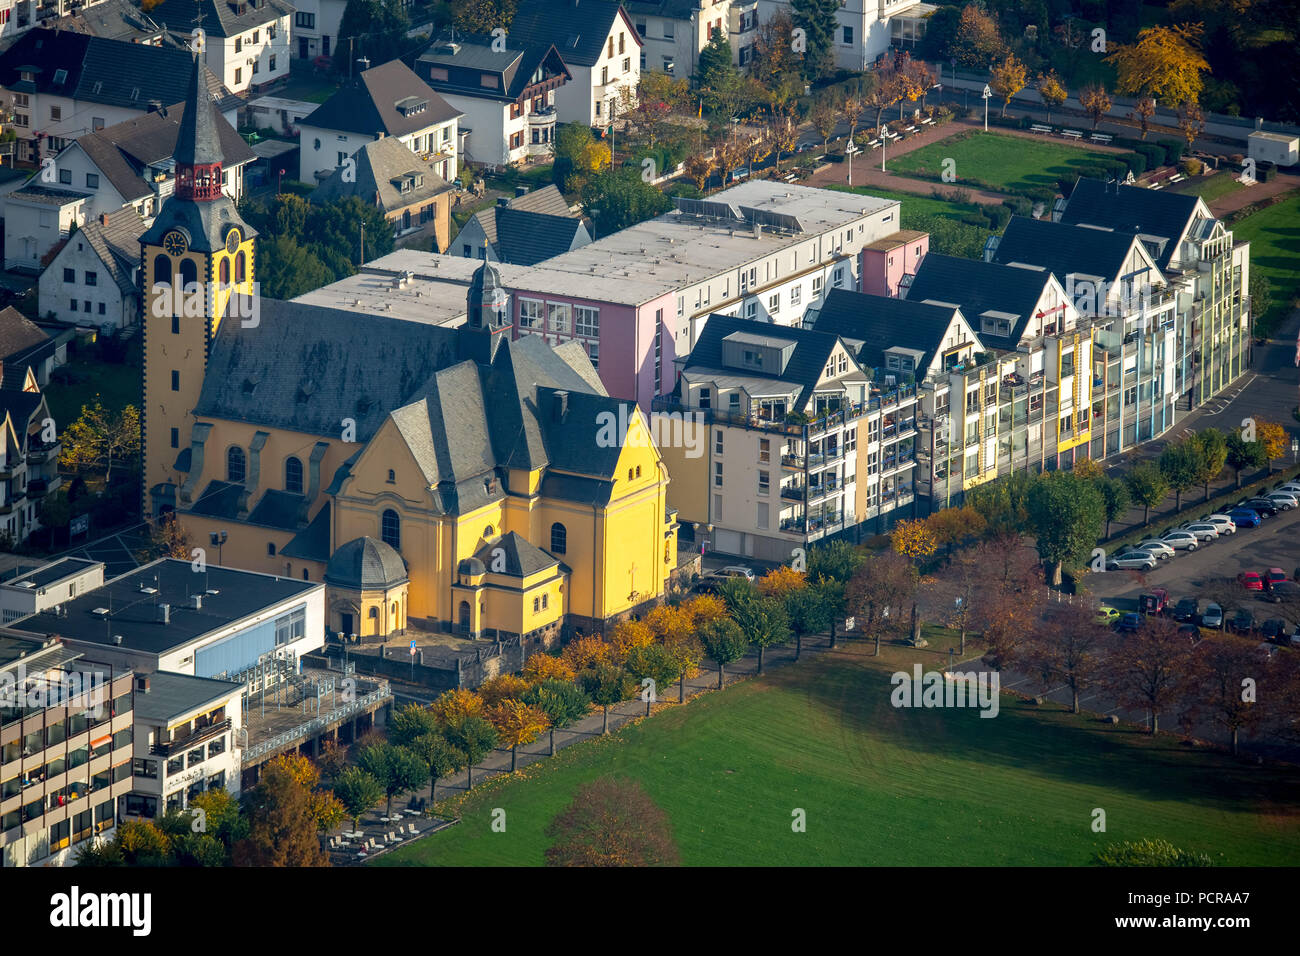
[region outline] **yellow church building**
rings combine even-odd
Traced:
[[[177,153],[178,187],[142,240],[144,371],[143,425],[146,508],[154,516],[173,511],[210,562],[326,582],[330,631],[381,638],[413,628],[495,637],[554,636],[565,625],[588,633],[661,598],[676,563],[676,520],[666,503],[668,476],[643,414],[608,396],[583,349],[575,343],[552,348],[539,336],[513,337],[509,299],[493,266],[484,262],[467,289],[468,321],[458,328],[257,296],[255,235],[223,194],[215,110],[200,108],[200,65],[196,63]],[[610,441],[609,421],[621,423]]]

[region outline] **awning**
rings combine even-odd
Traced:
[[[104,744],[111,742],[112,738],[112,734],[107,734],[99,738],[90,741],[90,746],[92,749]]]

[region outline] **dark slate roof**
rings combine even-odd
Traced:
[[[1167,240],[1162,252],[1154,257],[1161,270],[1167,268],[1179,238],[1188,227],[1197,207],[1197,196],[1079,178],[1062,213],[1062,223],[1077,225],[1085,224],[1104,227],[1127,233],[1138,233]]]
[[[0,56],[0,86],[11,90],[20,85],[19,67],[34,67],[38,70],[34,82],[21,91],[62,95],[84,102],[146,110],[150,101],[168,104],[181,102],[186,98],[191,75],[191,55],[187,50],[154,46],[61,31],[32,30],[17,38]],[[235,109],[243,102],[208,72],[207,82],[223,113]],[[56,72],[61,69],[68,72],[63,84],[55,84]]]
[[[163,32],[160,26],[147,15],[126,0],[103,0],[52,21],[45,21],[53,29],[82,33],[99,37],[134,42],[140,42],[161,38]]]
[[[832,288],[813,322],[813,329],[839,336],[857,348],[857,357],[862,366],[878,369],[884,365],[883,353],[886,349],[899,347],[920,350],[924,355],[919,367],[925,367],[931,363],[958,309],[924,304],[909,300],[867,294]]]
[[[184,110],[176,143],[174,158],[179,165],[204,165],[222,162],[222,150],[214,110],[205,108],[210,101],[204,79],[207,68],[196,55],[191,70],[191,75],[185,101],[186,105],[196,104],[198,108]]]
[[[191,510],[196,514],[229,519],[237,519],[239,512],[239,503],[244,491],[244,485],[220,480],[211,480],[194,504]]]
[[[29,429],[39,412],[42,418],[49,413],[43,396],[40,392],[29,392],[16,388],[0,388],[0,419],[7,415],[12,423],[17,439],[25,454],[29,433]]]
[[[433,125],[445,122],[463,114],[450,105],[400,60],[394,60],[365,71],[334,94],[312,113],[302,120],[300,125],[374,136],[381,132],[388,136],[402,136]],[[398,111],[396,104],[409,96],[427,101],[427,106],[421,111],[406,115]]]
[[[496,541],[488,542],[475,553],[474,557],[483,563],[489,573],[504,574],[508,576],[522,578],[561,565],[560,561],[545,551],[533,545],[515,532],[509,532]],[[505,571],[493,571],[494,563],[499,559],[498,550],[504,555]]]
[[[177,155],[183,121],[188,112],[182,102],[79,137],[76,142],[127,202],[153,195],[153,191],[142,176],[146,166],[162,162]],[[220,147],[220,161],[227,170],[256,160],[256,155],[234,128],[224,119],[214,102],[210,108]]]
[[[566,63],[591,67],[598,61],[607,40],[620,16],[621,4],[615,0],[522,0],[510,25],[509,36],[523,45],[553,44]],[[632,22],[625,22],[630,43],[625,48],[627,56],[638,57],[642,42]]]
[[[1015,349],[1050,279],[1049,273],[964,258],[929,253],[922,262],[907,292],[906,301],[921,303],[927,300],[958,305],[981,341],[993,348]],[[984,332],[981,327],[981,315],[989,309],[1016,315],[1009,337],[1002,337]]]
[[[1016,262],[1041,266],[1049,270],[1068,290],[1067,275],[1097,276],[1109,281],[1118,279],[1135,238],[1134,234],[1110,231],[1013,215],[994,252],[994,261],[1005,264]]]
[[[731,370],[727,374],[785,382],[802,387],[797,407],[801,408],[807,403],[837,342],[837,334],[821,329],[814,330],[784,326],[722,314],[711,314],[686,364],[685,369],[695,368],[720,370],[729,368],[723,359],[723,338],[737,332],[795,341],[796,346],[782,373],[748,370]]]
[[[19,574],[5,582],[12,586],[24,582],[30,582],[34,587],[42,588],[66,578],[75,576],[97,566],[102,566],[102,562],[79,558],[65,557],[39,567],[27,574]]]
[[[128,296],[136,291],[134,270],[139,266],[140,247],[139,241],[145,230],[145,223],[133,206],[126,206],[105,215],[105,219],[89,219],[77,232],[77,238],[86,242],[100,259],[122,293]]]
[[[255,230],[241,219],[233,201],[224,194],[216,199],[202,202],[182,200],[173,195],[166,200],[150,228],[141,238],[142,243],[160,245],[163,236],[174,228],[186,233],[189,248],[205,253],[212,253],[224,247],[226,234],[233,228],[239,228],[245,238],[256,235]]]
[[[679,20],[690,20],[691,14],[699,11],[699,0],[625,0],[624,6],[627,11],[634,19],[638,15],[647,15]]]
[[[296,8],[281,0],[257,0],[256,6],[251,3],[241,3],[242,13],[231,3],[224,0],[165,0],[150,10],[153,19],[173,31],[189,35],[195,26],[201,26],[210,36],[233,37],[286,16],[292,16]]]
[[[64,617],[47,610],[11,623],[6,627],[31,634],[56,634],[71,640],[100,645],[112,644],[114,634],[123,636],[121,650],[159,656],[259,613],[269,607],[323,588],[322,584],[208,564],[205,578],[194,573],[189,560],[160,558],[63,603]],[[170,620],[165,624],[158,620],[155,603],[171,605]],[[206,588],[201,610],[189,606],[189,596]],[[107,620],[93,613],[96,608],[111,608]],[[151,596],[140,593],[143,586],[156,587],[159,593]]]
[[[133,696],[134,719],[163,723],[208,706],[213,706],[241,692],[243,685],[235,682],[194,676],[175,672],[156,671],[148,675],[149,688],[147,692],[137,690]]]
[[[572,501],[586,506],[607,504],[611,499],[614,487],[614,481],[588,478],[577,476],[552,473],[543,478],[540,488],[541,495],[548,498]]]
[[[277,489],[267,489],[246,519],[249,523],[286,530],[296,530],[299,526],[299,515],[304,514],[308,503],[304,495],[292,493]]]
[[[416,61],[416,71],[435,90],[463,96],[509,102],[517,101],[532,83],[534,75],[542,68],[544,78],[563,77],[566,83],[572,77],[558,52],[550,42],[520,46],[512,32],[507,36],[505,50],[494,50],[492,37],[457,35],[454,41],[456,48],[453,53],[448,37],[441,38],[430,46]],[[486,88],[481,81],[483,73],[494,74],[500,78],[495,88]],[[430,70],[435,65],[447,69],[447,79],[434,78]]]
[[[365,144],[354,154],[355,168],[340,166],[311,193],[311,202],[323,202],[354,195],[360,197],[367,205],[377,205],[386,213],[419,203],[423,204],[453,188],[438,173],[434,162],[423,160],[397,138],[386,137]],[[423,176],[422,184],[403,193],[396,183],[413,174]]]
[[[368,536],[364,536],[350,541],[340,546],[329,560],[324,578],[328,584],[356,590],[373,589],[384,589],[398,585],[408,580],[407,568],[404,560],[396,550],[386,543]]]
[[[548,184],[543,187],[509,199],[506,204],[508,208],[555,216],[577,218],[555,185]],[[495,247],[498,239],[498,233],[496,215],[498,209],[503,208],[498,204],[478,211],[471,218],[479,223],[488,242]]]
[[[498,236],[496,246],[497,257],[501,262],[519,265],[533,265],[571,250],[580,231],[584,229],[581,220],[570,215],[556,216],[507,207],[501,207],[496,210],[495,222]]]
[[[316,561],[327,561],[330,556],[330,524],[331,503],[327,500],[306,528],[301,531],[280,550],[280,554],[287,557]]]
[[[344,418],[356,420],[358,442],[367,442],[392,409],[399,408],[417,396],[436,371],[456,362],[457,329],[312,305],[261,298],[258,326],[245,328],[239,320],[222,321],[215,339],[195,414],[278,427],[307,434],[337,436]]]

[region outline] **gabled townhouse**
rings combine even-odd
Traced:
[[[5,195],[5,269],[33,275],[39,274],[46,264],[46,259],[58,244],[84,223],[89,194],[64,188],[42,185],[38,175],[27,184]]]
[[[181,49],[153,46],[74,33],[39,30],[26,33],[0,55],[0,86],[13,109],[13,127],[19,136],[16,161],[37,163],[54,156],[78,137],[144,115],[152,109],[185,100],[191,53]],[[215,76],[207,75],[208,90],[226,121],[235,126],[240,101]]]
[[[775,561],[789,560],[795,549],[829,537],[878,533],[899,517],[912,515],[917,392],[914,386],[882,386],[859,358],[861,343],[818,329],[780,327],[725,315],[714,315],[682,367],[674,393],[654,400],[652,420],[671,476],[669,503],[697,544],[720,552]]]
[[[717,30],[730,44],[735,65],[744,67],[753,57],[753,44],[757,36],[759,0],[626,0],[624,5],[642,41],[640,68],[688,79],[698,70],[699,53],[710,41],[713,31]]]
[[[386,137],[397,138],[421,158],[433,161],[437,174],[450,183],[459,174],[458,121],[463,113],[449,104],[402,61],[396,60],[363,71],[300,123],[300,181],[317,184],[330,176],[366,143]]]
[[[655,396],[671,391],[675,384],[674,360],[689,353],[712,314],[721,312],[783,326],[800,326],[806,310],[819,303],[830,288],[857,289],[859,254],[864,245],[897,231],[899,202],[763,180],[749,180],[702,201],[679,199],[677,209],[531,266],[500,264],[498,274],[511,296],[511,319],[516,335],[541,335],[554,345],[574,340],[586,351],[609,394],[634,400],[646,410]],[[367,269],[406,283],[387,303],[394,310],[420,307],[445,282],[467,282],[476,265],[473,260],[403,249],[368,264]],[[334,285],[350,289],[349,279]],[[366,279],[353,276],[359,288]]]
[[[500,198],[497,205],[476,212],[457,235],[448,251],[456,255],[518,265],[532,265],[584,246],[592,240],[581,218],[570,211],[562,195],[553,184],[530,192],[527,187],[518,187],[522,192],[512,198]]]
[[[66,363],[66,344],[51,336],[16,309],[11,306],[0,310],[0,364],[14,380],[25,381],[29,369],[37,386],[42,387],[47,386],[52,370],[58,366]]]
[[[1093,387],[1096,373],[1095,323],[1082,318],[1056,277],[1048,270],[932,254],[927,255],[906,292],[908,302],[959,307],[980,347],[962,364],[922,383],[922,420],[918,448],[917,486],[932,510],[961,502],[967,489],[1013,472],[1070,467],[1081,458],[1102,456],[1102,440],[1107,424],[1105,407],[1095,407]],[[994,450],[986,445],[990,437],[997,442]],[[971,454],[972,443],[984,443]]]
[[[1178,296],[1166,281],[1147,246],[1134,234],[1014,216],[1002,237],[990,238],[986,257],[1003,264],[1041,268],[1054,274],[1082,318],[1092,319],[1097,369],[1093,384],[1102,412],[1100,424],[1093,424],[1102,442],[1093,446],[1092,457],[1101,458],[1132,445],[1156,438],[1175,424],[1177,402],[1191,389],[1194,366],[1192,340],[1178,314]]]
[[[130,206],[147,222],[151,222],[165,198],[174,192],[176,183],[174,155],[185,108],[184,102],[152,110],[144,115],[80,137],[61,152],[44,174],[55,177],[60,187],[87,193],[86,213],[88,220]],[[223,119],[214,102],[211,106],[223,156],[222,192],[236,202],[243,197],[244,171],[257,157],[233,126]]]
[[[435,42],[416,60],[417,75],[462,114],[461,130],[467,134],[465,148],[467,159],[490,165],[505,165],[552,153],[557,113],[555,106],[556,90],[572,80],[569,70],[551,42],[521,46],[508,34],[503,50],[494,50],[492,38],[463,37]]]
[[[432,236],[434,251],[446,252],[450,241],[450,204],[452,187],[437,171],[438,163],[420,158],[398,139],[386,138],[366,143],[352,156],[353,166],[337,168],[311,195],[311,202],[322,202],[354,195],[367,204],[378,206],[392,226],[397,237]]]
[[[42,273],[38,284],[40,314],[49,320],[98,329],[120,330],[139,325],[139,294],[138,283],[139,241],[148,226],[132,206],[128,206],[90,219],[65,243]]]
[[[163,0],[150,9],[150,16],[181,42],[189,42],[194,29],[203,29],[205,36],[202,55],[206,65],[229,90],[238,93],[259,89],[288,76],[291,53],[291,21],[296,8],[283,0]]]
[[[914,230],[900,230],[864,247],[861,254],[861,291],[874,295],[895,296],[905,296],[908,285],[915,275],[921,263],[928,254],[930,236],[926,233]]]
[[[1108,229],[1137,236],[1152,257],[1177,301],[1177,314],[1184,325],[1178,333],[1192,359],[1185,373],[1179,390],[1187,395],[1189,409],[1203,404],[1244,372],[1248,362],[1250,338],[1250,243],[1235,239],[1231,230],[1212,214],[1202,198],[1080,178],[1063,210],[1056,216],[1062,223]]]
[[[922,0],[841,0],[836,16],[837,26],[834,37],[834,52],[836,67],[857,72],[864,71],[892,46],[913,46],[924,36],[926,21],[937,7]],[[759,0],[759,17],[765,23],[782,8],[790,14],[792,6],[790,0]]]
[[[292,33],[293,57],[300,59],[314,59],[319,56],[331,56],[338,52],[339,27],[346,8],[346,0],[295,0]]]
[[[510,25],[508,34],[511,40],[524,46],[554,45],[572,78],[555,91],[555,105],[560,122],[577,122],[596,127],[606,126],[615,118],[622,89],[635,92],[639,81],[641,39],[626,11],[617,0],[522,0]]]
[[[167,33],[154,19],[127,0],[98,0],[87,5],[77,0],[63,0],[68,10],[56,19],[44,22],[44,26],[51,29],[81,33],[98,37],[155,46],[160,46],[169,41]]]
[[[0,383],[0,433],[3,437],[0,449],[0,536],[15,544],[23,542],[39,526],[44,499],[58,490],[62,483],[57,464],[62,447],[60,438],[45,440],[50,433],[49,424],[54,421],[31,368],[7,367]]]

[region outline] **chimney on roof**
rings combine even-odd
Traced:
[[[506,197],[498,197],[498,207],[509,207],[509,199]]]
[[[553,407],[553,420],[557,423],[562,423],[567,413],[569,394],[568,390],[557,390],[553,395],[552,405]]]
[[[516,190],[515,192],[516,198],[522,196],[526,195],[529,191],[530,186],[522,185],[516,186]]]
[[[370,60],[364,56],[356,60],[361,72],[364,72],[370,68]]]
[[[165,603],[157,605],[157,619],[159,623],[168,624],[170,623],[170,605]]]
[[[150,100],[148,103],[148,113],[163,113],[163,104],[158,100]]]
[[[108,226],[109,217],[107,213],[101,213],[99,218],[101,226]]]
[[[146,675],[138,675],[136,679],[136,690],[146,694],[150,692],[150,678]]]

